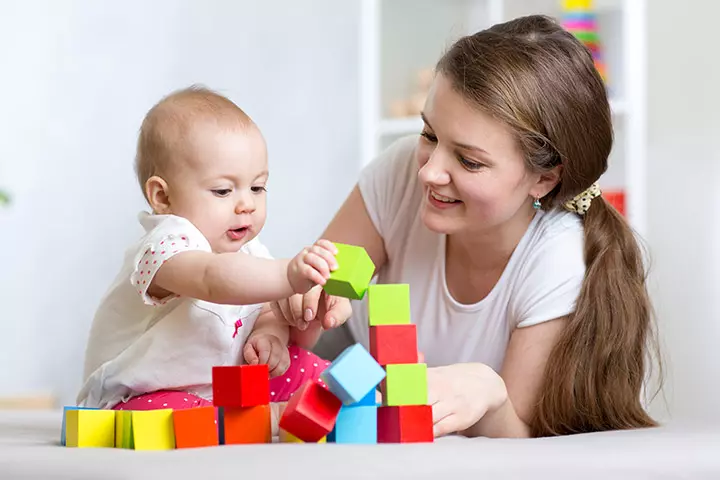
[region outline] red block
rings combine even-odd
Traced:
[[[173,410],[173,419],[176,448],[187,448],[216,446],[219,444],[218,437],[218,427],[215,422],[215,408],[211,406],[206,407],[200,407],[177,410]]]
[[[370,353],[380,365],[414,363],[418,363],[418,355],[417,332],[415,324],[401,324],[397,325],[380,325],[370,327]]]
[[[218,407],[228,407],[233,408],[266,405],[270,403],[269,371],[267,363],[260,365],[224,366],[215,366],[212,370],[213,404]]]
[[[279,427],[305,442],[317,442],[332,431],[339,412],[343,403],[331,392],[312,380],[308,381],[300,387],[289,400],[279,422]]]
[[[428,405],[408,405],[406,406],[384,406],[378,407],[377,418],[377,443],[407,443],[434,442],[432,411],[432,407]]]

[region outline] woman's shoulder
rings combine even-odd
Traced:
[[[583,243],[584,235],[584,230],[581,218],[576,214],[563,209],[556,208],[549,211],[545,211],[539,212],[531,225],[529,244],[536,248],[541,245],[551,245],[560,241],[565,242],[576,242]]]

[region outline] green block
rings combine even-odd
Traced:
[[[413,364],[391,364],[386,366],[385,393],[383,400],[384,406],[419,405],[427,405],[428,401],[427,376],[427,365],[423,363],[417,363]]]
[[[367,290],[375,270],[374,264],[364,248],[358,246],[335,243],[339,253],[335,257],[338,263],[338,269],[330,273],[330,277],[323,288],[328,294],[352,299],[359,300],[363,298]]]
[[[410,314],[410,303],[409,284],[383,284],[379,285],[370,285],[368,292],[368,318],[370,326],[409,324],[411,323]]]
[[[134,449],[134,435],[132,423],[132,411],[121,410],[116,412],[115,441],[115,448]]]

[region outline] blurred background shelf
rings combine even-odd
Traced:
[[[528,14],[545,14],[562,20],[562,0],[362,0],[361,5],[359,86],[360,90],[360,167],[364,166],[399,137],[420,132],[423,124],[418,114],[422,108],[434,65],[446,49],[457,39],[500,22]],[[645,17],[646,0],[594,0],[592,7],[596,16],[603,58],[607,71],[607,85],[614,119],[615,143],[610,157],[608,170],[601,179],[601,187],[627,217],[633,227],[642,235],[646,229],[646,63]]]

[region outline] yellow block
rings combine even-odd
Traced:
[[[93,448],[113,448],[115,444],[115,410],[69,410],[66,414],[66,447]]]
[[[279,433],[279,441],[282,443],[307,443],[286,431],[280,428]],[[318,441],[313,443],[326,443],[327,440],[325,436]],[[309,442],[312,443],[314,442]]]
[[[138,411],[132,411],[132,426],[131,431],[135,450],[167,450],[175,448],[175,443],[174,426],[172,414],[172,409],[162,409],[158,410]]]

